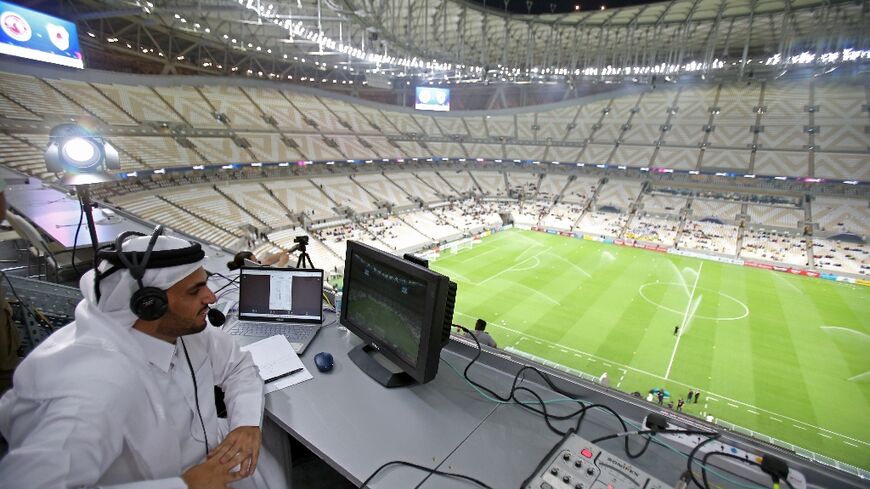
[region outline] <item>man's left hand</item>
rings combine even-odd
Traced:
[[[223,441],[209,453],[209,459],[223,447],[228,448],[221,462],[227,462],[237,453],[241,453],[242,457],[242,461],[240,464],[240,474],[244,477],[252,475],[256,467],[261,444],[261,431],[259,427],[255,426],[241,426],[231,431]]]

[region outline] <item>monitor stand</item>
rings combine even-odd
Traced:
[[[349,357],[360,369],[374,380],[384,386],[389,388],[406,386],[415,382],[413,378],[405,372],[401,371],[395,372],[384,365],[373,356],[379,354],[378,350],[369,344],[361,344],[347,353]],[[389,362],[390,365],[395,365],[387,359],[382,357],[384,362]]]

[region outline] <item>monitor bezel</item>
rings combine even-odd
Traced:
[[[449,278],[443,275],[399,257],[353,240],[347,241],[345,268],[342,293],[343,297],[339,320],[341,324],[374,348],[419,383],[425,383],[433,379],[437,373],[442,345],[442,336],[446,304],[449,286]],[[429,319],[422,327],[421,336],[421,346],[418,351],[417,360],[415,366],[409,363],[383,343],[383,339],[370,334],[360,326],[349,320],[347,316],[349,300],[351,290],[349,282],[353,254],[381,262],[427,284],[425,312]]]

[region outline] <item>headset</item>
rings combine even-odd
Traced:
[[[158,225],[152,233],[145,252],[122,251],[123,243],[130,237],[148,236],[135,231],[128,231],[119,235],[113,244],[98,250],[95,268],[95,292],[98,303],[101,295],[99,285],[101,280],[121,269],[128,269],[132,277],[137,281],[139,288],[131,297],[129,305],[132,312],[141,320],[150,321],[159,319],[168,311],[168,299],[165,291],[156,287],[145,287],[142,281],[147,269],[164,268],[189,264],[202,260],[205,254],[199,243],[189,242],[190,246],[178,249],[157,251],[153,249],[159,236],[163,235],[163,225]],[[104,272],[100,271],[99,266],[103,260],[108,261],[112,266]]]

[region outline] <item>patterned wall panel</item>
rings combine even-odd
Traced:
[[[658,167],[691,170],[696,169],[698,159],[700,152],[698,148],[684,148],[660,147],[652,166]]]
[[[616,150],[610,161],[610,164],[625,165],[637,167],[644,167],[648,166],[654,151],[654,147],[650,146],[638,146],[620,145]]]
[[[284,98],[279,91],[268,88],[242,88],[252,99],[256,101],[265,114],[273,117],[278,124],[279,128],[283,130],[302,131],[312,131],[313,129],[304,122],[300,113]]]
[[[870,181],[870,154],[840,154],[819,152],[815,154],[814,167],[816,177],[855,180]]]
[[[155,87],[154,90],[173,108],[186,120],[195,127],[200,128],[213,128],[218,129],[226,127],[212,115],[211,109],[202,97],[196,91],[192,90],[188,87]]]
[[[486,124],[489,137],[515,137],[515,122],[513,116],[489,116],[484,119]]]
[[[702,162],[701,167],[707,169],[731,169],[745,172],[749,172],[750,162],[750,151],[746,150],[742,151],[732,150],[706,149]]]
[[[613,149],[614,145],[609,145],[589,144],[584,152],[580,156],[582,162],[596,164],[601,164],[606,163]]]
[[[756,153],[753,173],[761,175],[786,176],[809,176],[809,160],[808,153],[804,152],[792,152],[766,151],[760,150]]]
[[[533,129],[535,122],[535,113],[523,113],[516,115],[516,126],[517,138],[524,140],[531,140],[535,139],[535,132]]]
[[[370,108],[363,106],[355,106],[354,108],[371,123],[373,123],[378,127],[377,131],[387,135],[397,135],[399,132],[387,117],[379,110]],[[374,128],[366,130],[375,130]]]
[[[505,158],[504,153],[501,145],[489,144],[465,143],[464,146],[467,151],[466,157],[471,158]]]
[[[70,80],[64,80],[44,79],[51,85],[89,110],[102,120],[113,125],[136,125],[137,123],[103,96],[91,87],[88,83]]]
[[[413,115],[414,119],[417,123],[423,130],[426,135],[434,137],[439,137],[443,136],[442,132],[438,126],[435,122],[435,120],[432,116],[420,115]]]
[[[236,87],[219,85],[217,86],[203,86],[199,89],[209,102],[215,107],[216,111],[227,115],[230,121],[230,125],[235,128],[251,128],[264,129],[270,127],[263,119],[259,110],[254,106],[240,89]]]
[[[708,140],[713,147],[720,147],[745,148],[752,143],[754,134],[749,130],[749,124],[735,126],[716,123],[714,129],[710,134]]]
[[[249,155],[250,154],[239,147],[229,138],[203,138],[191,137],[190,139],[195,145],[197,150],[201,153],[210,161],[215,164],[234,163],[257,161]]]
[[[661,134],[660,128],[661,124],[654,123],[632,122],[632,126],[622,137],[623,141],[651,145],[657,140],[658,140]]]
[[[468,132],[461,118],[453,117],[437,117],[435,120],[440,129],[441,133],[445,135],[458,135],[467,136]]]
[[[804,149],[809,143],[808,133],[803,132],[803,127],[795,124],[781,125],[764,124],[762,132],[758,133],[758,143],[762,148],[769,149]]]
[[[261,162],[275,162],[298,161],[303,159],[301,154],[296,150],[287,146],[283,143],[278,135],[272,134],[265,134],[247,133],[243,136],[251,143],[251,149]]]

